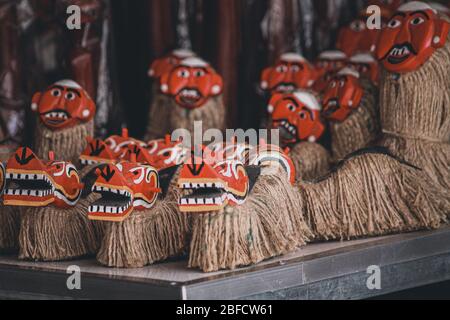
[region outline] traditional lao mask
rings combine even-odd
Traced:
[[[170,70],[176,66],[181,63],[181,61],[187,58],[191,57],[195,57],[195,55],[192,51],[183,49],[178,49],[173,51],[168,55],[159,59],[156,59],[152,64],[148,72],[148,75],[153,78],[159,78],[165,73],[170,72]]]
[[[316,97],[309,92],[299,91],[287,94],[274,94],[269,103],[268,111],[271,115],[272,121],[272,127],[275,129],[280,129],[280,133],[282,141],[285,145],[303,141],[315,142],[324,134],[325,127],[320,117],[321,107]]]
[[[324,107],[323,114],[325,118],[334,121],[344,121],[351,113],[351,112],[359,107],[364,92],[358,80],[360,75],[356,71],[349,69],[344,69],[332,78],[324,94],[323,101]]]
[[[68,208],[76,205],[82,193],[83,185],[80,180],[77,170],[74,165],[69,162],[59,161],[55,161],[51,153],[49,162],[41,160],[28,148],[19,148],[13,156],[11,156],[7,163],[6,178],[6,188],[4,194],[4,205],[39,207],[46,206],[51,204],[59,208]]]
[[[249,178],[243,163],[235,160],[226,160],[216,163],[208,163],[201,161],[193,161],[189,164],[185,164],[180,172],[178,183],[179,188],[192,192],[188,195],[184,196],[179,199],[179,207],[181,212],[204,212],[217,211],[222,209],[228,205],[234,206],[243,204],[248,196],[250,188]]]
[[[357,54],[351,57],[348,64],[348,67],[357,71],[360,75],[365,77],[370,80],[373,84],[377,85],[379,81],[379,66],[378,62],[371,54],[365,53],[360,53],[362,54]]]
[[[344,52],[337,50],[331,50],[329,51],[325,51],[320,54],[315,64],[316,71],[319,77],[323,77],[326,73],[335,72],[341,69],[346,65],[347,60],[347,56]]]
[[[72,80],[62,80],[52,85],[44,92],[35,94],[32,99],[32,103],[31,107],[33,111],[38,112],[42,123],[51,130],[56,130],[69,128],[92,120],[95,114],[96,107],[94,102],[83,88]]]
[[[394,15],[388,23],[386,28],[382,30],[378,45],[377,56],[387,70],[396,73],[405,73],[414,71],[420,68],[433,54],[437,49],[441,48],[445,45],[450,27],[450,23],[440,18],[436,10],[424,2],[413,1],[400,6]]]
[[[154,205],[161,190],[159,184],[158,172],[153,167],[146,165],[138,164],[134,162],[123,161],[116,164],[109,164],[97,169],[97,173],[98,177],[93,186],[92,191],[100,195],[100,199],[89,206],[88,215],[89,219],[94,220],[120,222],[126,219],[134,210],[139,211],[149,209]]]
[[[276,93],[292,92],[297,89],[306,88],[310,88],[313,84],[316,78],[314,67],[304,58],[301,55],[293,53],[282,54],[275,65],[264,70],[261,77],[261,89]]]
[[[222,93],[223,87],[223,80],[209,64],[198,58],[191,57],[183,60],[180,64],[173,68],[169,72],[162,74],[160,81],[162,93],[172,96],[178,105],[187,109],[195,109],[203,106],[209,99]]]

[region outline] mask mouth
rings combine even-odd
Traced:
[[[44,122],[49,125],[57,126],[62,124],[66,122],[71,119],[71,115],[66,111],[61,109],[55,109],[48,112],[41,114],[41,117]]]
[[[188,106],[192,106],[196,104],[202,99],[202,95],[197,89],[193,88],[183,88],[178,94],[178,96],[180,100],[183,104]]]
[[[179,207],[182,212],[192,212],[190,211],[200,212],[217,211],[225,207],[228,203],[229,198],[231,195],[226,191],[226,187],[222,181],[218,180],[206,183],[202,182],[197,183],[194,179],[189,182],[183,182],[178,185],[187,194],[179,198]]]
[[[414,49],[410,43],[403,43],[405,44],[396,45],[388,52],[387,57],[387,61],[392,64],[399,64],[403,62],[408,59],[411,55],[416,55],[416,53]]]
[[[295,91],[297,88],[296,84],[292,83],[280,83],[275,87],[275,91],[280,92],[282,93]]]
[[[325,109],[323,113],[324,116],[328,118],[332,116],[340,107],[339,102],[337,98],[335,98],[328,100],[328,102],[326,104]]]
[[[90,218],[97,217],[111,217],[124,218],[130,214],[133,208],[133,197],[130,191],[123,189],[111,186],[106,186],[98,184],[94,184],[92,191],[100,195],[100,199],[91,204],[88,209],[88,213]]]
[[[297,138],[297,130],[296,126],[292,125],[288,120],[283,119],[281,120],[276,120],[275,123],[275,128],[279,128],[281,136],[283,139],[291,141],[292,140],[296,140]]]

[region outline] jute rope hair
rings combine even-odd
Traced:
[[[19,239],[20,220],[21,214],[19,208],[15,207],[5,206],[2,204],[0,204],[0,252],[13,252],[19,250],[19,244],[18,237]]]
[[[446,220],[445,213],[450,209],[450,199],[444,197],[441,191],[437,190],[421,170],[398,160],[387,154],[362,151],[352,155],[327,176],[320,180],[312,183],[300,182],[298,187],[301,201],[300,214],[305,216],[312,230],[318,239],[329,240],[344,240],[367,236],[376,236],[399,232],[437,228]]]
[[[142,267],[156,262],[164,260],[170,257],[179,256],[186,252],[189,230],[189,225],[187,216],[179,211],[178,206],[179,190],[176,186],[178,174],[175,174],[170,188],[166,197],[162,199],[158,199],[154,207],[144,211],[134,211],[127,219],[120,223],[110,222],[104,222],[105,226],[104,237],[97,255],[97,259],[101,264],[109,267],[132,268]]]
[[[79,166],[79,157],[83,151],[87,144],[86,137],[90,136],[93,137],[94,133],[94,123],[92,119],[90,122],[66,129],[57,131],[53,131],[44,126],[40,121],[38,121],[34,145],[34,150],[38,157],[46,159],[49,151],[54,151],[57,158],[67,161],[71,161],[75,165]]]
[[[289,153],[289,157],[290,156],[295,166],[296,170],[296,180],[312,180],[324,175],[327,173],[330,167],[330,156],[327,150],[321,145],[317,143],[302,142],[295,145]]]
[[[446,191],[446,196],[450,198],[450,34],[445,47],[437,50],[429,60],[417,71],[401,75],[397,78],[384,71],[381,84],[381,118],[384,135],[382,144],[390,149],[392,153],[421,168],[426,172],[428,176],[441,190]]]
[[[281,174],[260,176],[246,202],[240,206],[226,208],[221,212],[201,214],[191,214],[192,224],[192,237],[189,258],[189,268],[199,268],[205,272],[211,272],[223,269],[233,269],[240,266],[244,266],[257,263],[266,259],[284,254],[305,244],[313,235],[303,219],[302,215],[297,214],[300,204],[297,192]]]
[[[371,146],[379,137],[380,133],[380,125],[378,105],[378,90],[373,86],[368,84],[368,80],[363,83],[364,90],[364,94],[358,109],[353,112],[344,122],[331,122],[329,127],[331,136],[333,161],[337,162],[345,158],[347,155],[363,148]]]

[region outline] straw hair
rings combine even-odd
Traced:
[[[13,252],[18,251],[19,247],[19,241],[18,241],[20,225],[20,220],[21,216],[20,212],[20,208],[16,207],[6,206],[0,203],[0,252],[4,253],[7,252]]]
[[[68,209],[60,209],[53,207],[25,208],[23,213],[19,237],[20,249],[19,259],[39,261],[55,261],[68,260],[85,256],[93,255],[97,252],[102,235],[101,228],[95,226],[87,217],[87,212],[89,204],[95,200],[95,195],[93,193],[85,199],[81,199],[75,207]]]
[[[351,115],[347,119],[342,122],[331,122],[329,127],[332,141],[332,147],[333,161],[337,162],[345,158],[347,155],[363,148],[371,146],[379,137],[380,133],[380,125],[377,94],[378,96],[378,90],[373,86],[369,86],[367,83],[363,86],[365,90],[360,105],[357,110],[353,111]]]
[[[38,157],[46,159],[49,151],[54,151],[56,156],[60,159],[63,159],[67,161],[71,161],[74,165],[79,165],[79,157],[85,148],[87,143],[86,138],[89,136],[93,137],[94,133],[94,122],[92,120],[84,124],[81,124],[71,128],[55,131],[49,129],[43,125],[41,121],[38,121],[34,145],[34,151]]]
[[[295,145],[289,154],[295,166],[296,170],[296,180],[312,180],[324,175],[327,173],[330,167],[330,156],[327,150],[321,145],[317,143],[302,142]]]
[[[101,264],[109,267],[132,268],[142,267],[172,257],[181,255],[186,252],[189,230],[189,226],[187,216],[179,211],[178,206],[179,189],[176,186],[178,174],[175,174],[172,180],[171,186],[166,197],[162,199],[158,199],[154,207],[144,211],[135,211],[128,218],[122,222],[104,222],[104,237],[97,255],[97,259]]]
[[[444,47],[437,50],[429,60],[420,68],[416,71],[402,75],[396,81],[390,73],[384,72],[381,84],[381,117],[384,134],[383,145],[389,148],[392,153],[423,169],[431,180],[450,197],[450,55],[450,34]]]
[[[312,230],[318,239],[329,240],[345,240],[368,236],[378,236],[392,233],[437,228],[445,221],[445,213],[449,210],[450,201],[426,179],[421,170],[400,161],[387,154],[376,153],[366,150],[351,155],[326,177],[313,183],[299,182],[301,204],[299,213],[305,216]]]
[[[189,268],[199,268],[205,272],[211,272],[223,269],[231,269],[257,263],[266,259],[284,254],[306,244],[312,235],[302,216],[298,213],[299,199],[296,191],[285,178],[283,174],[265,175],[259,177],[248,199],[243,205],[234,207],[228,206],[222,212],[190,214],[192,221],[192,237],[189,258]]]

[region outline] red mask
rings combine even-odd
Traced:
[[[324,94],[323,101],[324,109],[323,114],[325,118],[334,121],[344,121],[350,115],[352,111],[358,108],[363,95],[363,89],[360,85],[358,79],[359,75],[352,70],[349,69],[345,69],[334,77],[331,80]]]
[[[194,191],[190,195],[179,198],[179,207],[181,212],[206,212],[217,211],[222,209],[229,205],[233,206],[243,204],[248,196],[250,187],[247,172],[244,166],[241,162],[234,160],[225,160],[221,162],[213,163],[207,163],[200,160],[196,160],[184,165],[180,173],[178,184],[180,189]]]
[[[365,77],[369,80],[376,85],[379,83],[379,77],[380,75],[379,70],[379,66],[378,62],[371,54],[365,53],[360,53],[362,54],[357,54],[351,57],[348,64],[348,67],[356,71],[361,75]]]
[[[192,51],[188,50],[179,49],[173,51],[168,55],[162,58],[155,60],[152,64],[148,72],[148,75],[153,78],[160,78],[164,73],[168,73],[171,69],[179,64],[182,60],[190,57],[194,57],[196,55]]]
[[[88,93],[77,84],[70,80],[64,80],[55,83],[44,92],[34,94],[31,109],[38,112],[41,120],[44,125],[53,130],[65,129],[92,120],[95,114],[96,108],[94,101],[89,97]]]
[[[264,70],[261,77],[261,89],[276,93],[290,92],[297,89],[306,88],[310,88],[313,84],[316,78],[315,70],[312,65],[301,56],[294,53],[288,53],[281,56],[277,63],[275,65]]]
[[[4,197],[4,204],[14,206],[23,206],[40,207],[52,204],[59,208],[66,208],[75,206],[81,196],[83,185],[80,181],[78,173],[74,165],[69,162],[59,161],[54,161],[52,154],[49,161],[42,161],[28,148],[19,148],[13,156],[8,160],[6,174],[6,187]]]
[[[272,127],[280,130],[281,137],[283,144],[287,145],[301,141],[306,141],[315,142],[324,134],[325,127],[321,120],[320,114],[321,108],[315,96],[307,92],[297,91],[297,92],[286,94],[277,94],[273,95],[269,103],[268,111],[272,114]]]
[[[88,215],[90,220],[96,220],[120,222],[124,220],[135,210],[139,211],[151,208],[155,203],[160,192],[158,173],[153,167],[132,162],[125,161],[114,164],[109,164],[97,169],[97,173],[98,177],[93,186],[92,191],[101,195],[101,198],[90,206]]]
[[[169,72],[162,75],[160,81],[162,93],[173,96],[178,105],[187,109],[195,109],[202,106],[212,97],[220,95],[223,89],[223,83],[222,79],[211,66],[202,60],[197,58],[187,58]]]
[[[388,23],[386,28],[383,29],[378,44],[377,57],[388,71],[396,73],[405,73],[414,71],[418,69],[432,56],[436,49],[441,48],[445,45],[450,27],[449,23],[439,18],[438,14],[427,4],[421,2],[413,1],[401,6]]]

